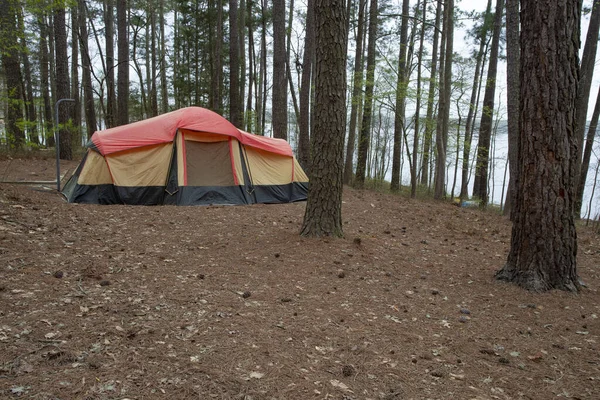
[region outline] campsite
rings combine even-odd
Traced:
[[[344,238],[305,239],[299,235],[306,202],[225,206],[149,206],[70,204],[51,185],[0,184],[0,398],[47,399],[548,399],[552,398],[597,399],[600,392],[600,239],[596,228],[578,222],[578,273],[585,286],[578,295],[560,291],[537,294],[494,280],[492,274],[504,264],[511,240],[509,219],[490,211],[457,207],[449,203],[344,187],[343,200]],[[55,160],[50,156],[0,160],[4,181],[53,181]],[[72,174],[79,161],[62,161],[61,170]]]

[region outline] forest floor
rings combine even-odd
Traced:
[[[585,287],[579,295],[557,291],[538,295],[492,279],[505,262],[510,242],[510,222],[503,216],[443,203],[345,188],[343,200],[344,239],[311,239],[298,236],[306,203],[276,205],[185,207],[102,206],[67,204],[51,184],[32,186],[1,183],[0,188],[0,398],[53,399],[548,399],[553,398],[600,399],[600,235],[581,224],[578,228],[578,270]],[[0,159],[3,181],[53,181],[55,174],[53,159]],[[71,171],[78,163],[63,163],[62,171]]]

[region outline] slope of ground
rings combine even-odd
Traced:
[[[306,204],[219,207],[167,207],[69,205],[52,190],[0,183],[0,398],[71,399],[494,399],[600,399],[600,237],[584,227],[579,228],[579,274],[587,286],[580,295],[558,292],[535,294],[493,280],[493,273],[505,262],[510,240],[510,223],[501,216],[439,203],[346,188],[343,196],[344,239],[305,239],[298,235]],[[11,161],[10,173],[34,172],[37,180],[53,180],[52,160]]]

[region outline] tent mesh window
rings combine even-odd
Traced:
[[[187,186],[232,186],[235,184],[233,175],[228,141],[214,142],[205,142],[189,141],[185,141],[186,160]]]

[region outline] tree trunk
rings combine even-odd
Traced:
[[[89,54],[87,22],[87,14],[85,4],[85,0],[78,0],[79,14],[79,42],[81,51],[82,69],[82,74],[83,96],[84,97],[83,106],[87,131],[87,139],[91,138],[92,134],[97,130],[97,124],[93,93],[93,88],[91,78],[91,62]]]
[[[128,0],[117,0],[117,6],[118,56],[118,71],[117,83],[118,87],[117,106],[118,111],[116,121],[117,125],[124,125],[129,123],[129,45],[127,12],[128,8]]]
[[[67,36],[65,22],[65,11],[64,7],[55,8],[54,15],[54,26],[56,71],[57,101],[70,98],[70,90],[68,66],[67,45]],[[59,156],[61,159],[72,160],[71,133],[65,126],[59,128],[60,138],[60,149]],[[64,124],[68,121],[70,113],[70,103],[60,105],[58,124]]]
[[[405,126],[406,93],[408,84],[407,73],[406,69],[407,63],[408,30],[409,12],[409,0],[403,0],[402,11],[402,21],[400,39],[400,45],[397,77],[395,114],[394,112],[394,138],[392,162],[392,169],[390,189],[393,193],[400,189],[400,161],[402,156],[401,149],[402,133],[406,127]]]
[[[285,0],[273,0],[273,80],[272,103],[272,123],[273,137],[278,138],[287,139],[287,88],[286,65],[285,58],[286,54],[285,41]]]
[[[356,138],[356,128],[358,117],[358,110],[362,101],[363,73],[363,47],[364,17],[366,4],[366,0],[359,0],[358,6],[357,31],[355,40],[356,44],[353,77],[353,84],[351,102],[351,109],[346,154],[343,180],[344,184],[351,184],[353,173],[353,166],[354,150]]]
[[[425,133],[424,138],[424,145],[422,161],[421,180],[422,185],[429,185],[429,171],[430,165],[429,158],[433,135],[434,125],[433,115],[435,106],[434,101],[437,82],[438,47],[439,45],[439,29],[442,11],[442,1],[437,1],[435,24],[433,39],[432,59],[431,64],[430,83],[428,93]]]
[[[150,13],[150,24],[151,48],[146,50],[150,52],[150,56],[151,64],[150,68],[151,74],[150,84],[151,116],[156,116],[159,114],[158,105],[158,98],[157,75],[159,67],[158,54],[159,50],[157,47],[157,35],[156,6],[154,0],[148,5],[153,8]]]
[[[46,144],[49,148],[54,146],[53,125],[52,107],[49,86],[49,71],[48,38],[48,29],[46,21],[46,17],[42,14],[37,16],[37,21],[40,32],[39,53],[40,51],[40,88],[42,93],[43,103],[44,131],[44,136],[46,139]]]
[[[237,0],[229,0],[229,25],[230,31],[229,50],[230,72],[229,108],[230,110],[230,122],[237,127],[241,129],[243,122],[239,106],[240,102],[239,97],[240,93],[239,80],[239,73],[240,69],[239,62],[239,41],[238,37],[239,33],[238,24],[238,4]]]
[[[5,76],[5,82],[8,101],[5,127],[7,142],[10,149],[21,149],[25,143],[25,135],[22,127],[20,123],[23,118],[22,101],[21,72],[20,68],[18,40],[17,14],[19,11],[19,2],[12,0],[4,0],[0,2],[0,43],[12,43],[12,45],[3,46],[3,50],[0,53],[1,64],[3,68]],[[64,20],[64,9],[63,11],[63,22]]]
[[[489,202],[488,187],[488,170],[491,134],[495,103],[495,95],[497,68],[501,28],[502,30],[502,17],[504,6],[504,0],[497,0],[494,19],[494,25],[485,91],[484,96],[477,151],[476,168],[476,172],[474,186],[474,195],[481,199],[481,204],[484,208]]]
[[[443,78],[440,72],[440,80],[443,79],[443,83],[440,87],[440,98],[438,114],[438,127],[442,127],[436,132],[436,148],[437,152],[436,165],[436,173],[434,195],[434,199],[442,199],[445,195],[446,154],[449,128],[449,120],[450,98],[452,87],[453,34],[454,28],[454,0],[447,0],[444,8],[445,44],[445,57],[441,57],[441,62],[444,63],[443,70]]]
[[[79,21],[79,17],[77,5],[74,5],[71,9],[71,32],[72,36],[71,51],[71,98],[75,101],[72,105],[73,117],[72,145],[74,149],[78,149],[82,147],[82,130],[81,126],[82,122],[80,94],[79,63],[79,47],[77,43]]]
[[[588,167],[583,168],[581,157],[584,146],[584,140],[590,91],[595,65],[596,54],[600,29],[600,0],[594,0],[583,53],[580,65],[580,77],[576,103],[576,137],[579,142],[577,156],[577,162],[575,183],[576,187],[585,187],[585,181],[587,177],[587,169],[590,165],[588,160]],[[581,211],[583,192],[578,189],[576,193],[575,202],[575,218],[579,219]],[[579,183],[580,179],[584,182]]]
[[[296,124],[299,126],[299,108],[291,72],[290,60],[291,48],[291,35],[293,24],[294,4],[294,0],[290,0],[290,6],[288,16],[288,20],[286,32],[286,54],[285,58],[286,68],[286,74],[293,105]]]
[[[411,198],[415,198],[417,189],[417,178],[418,160],[420,120],[421,94],[422,63],[424,47],[425,24],[422,24],[420,35],[419,49],[417,56],[417,82],[415,116],[414,130],[412,164],[411,167]],[[427,0],[423,0],[422,13],[421,17],[425,20],[427,12]]]
[[[299,133],[298,154],[298,161],[307,174],[310,174],[310,109],[311,87],[311,73],[313,65],[313,60],[315,52],[314,41],[315,43],[314,20],[314,0],[307,0],[306,29],[302,67],[301,86],[299,97],[300,107]]]
[[[585,186],[593,147],[600,114],[600,88],[599,90],[592,117],[585,142],[585,146],[583,154],[583,158],[580,169],[581,171],[579,178],[576,182],[576,200],[581,203],[585,189]],[[581,213],[581,205],[576,203],[576,207],[579,206],[579,210],[575,209],[575,218],[579,218]]]
[[[574,184],[578,141],[575,135],[575,105],[578,83],[578,51],[580,43],[580,17],[578,0],[567,0],[560,2],[549,0],[523,0],[521,4],[521,62],[520,133],[519,175],[510,250],[506,265],[495,275],[499,279],[515,283],[524,288],[538,292],[553,289],[578,291],[579,285],[576,266],[577,244],[573,212],[574,206]]]
[[[239,5],[239,18],[238,22],[239,32],[238,38],[239,42],[239,49],[238,47],[240,63],[239,68],[240,72],[239,83],[239,97],[238,95],[239,105],[238,107],[240,115],[240,127],[245,130],[247,129],[245,125],[244,106],[246,79],[245,39],[246,19],[246,0],[240,0]]]
[[[359,137],[357,165],[356,174],[355,185],[360,188],[364,187],[367,163],[367,158],[369,150],[370,135],[372,114],[373,96],[374,86],[376,41],[378,17],[378,4],[377,0],[371,0],[369,14],[369,35],[367,49],[367,69],[365,95],[363,115]]]
[[[105,0],[105,12],[104,16],[105,34],[106,73],[107,104],[106,107],[106,123],[109,128],[116,126],[116,104],[115,81],[115,68],[114,45],[114,0]]]
[[[483,22],[480,30],[479,41],[479,49],[476,56],[476,63],[470,100],[465,129],[465,136],[462,166],[460,200],[468,199],[469,163],[471,152],[474,122],[474,117],[477,112],[481,86],[480,79],[486,51],[487,35],[490,23],[492,1],[488,0]],[[509,79],[508,83],[509,87],[513,84]],[[513,55],[506,55],[510,59]],[[514,2],[519,0],[510,0]]]
[[[346,105],[345,101],[346,83],[345,74],[346,50],[346,13],[343,0],[315,0],[316,27],[315,116],[315,128],[310,142],[315,151],[311,153],[312,167],[308,197],[301,235],[308,236],[342,236],[342,193],[343,155],[346,120]]]
[[[35,146],[40,144],[37,127],[37,116],[33,91],[33,86],[31,74],[31,64],[29,58],[29,51],[27,47],[27,42],[25,38],[25,28],[23,18],[22,10],[20,7],[16,10],[17,12],[20,35],[21,55],[23,66],[23,76],[25,84],[25,108],[27,116],[27,124],[28,138]]]
[[[248,92],[244,124],[248,132],[253,132],[254,128],[253,126],[254,120],[252,105],[253,95],[253,86],[256,80],[255,69],[254,46],[253,28],[254,29],[252,14],[252,10],[253,0],[247,0],[246,5],[247,8],[246,13],[247,17],[246,20],[248,32],[248,53],[247,57],[249,65],[248,70]]]

